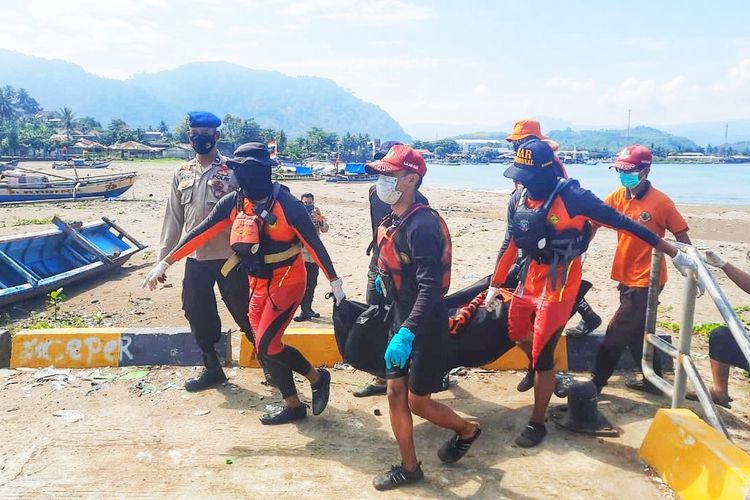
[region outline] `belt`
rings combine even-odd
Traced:
[[[277,253],[264,255],[263,259],[265,264],[276,264],[287,260],[295,256],[301,252],[302,248],[302,244],[293,244],[289,249]],[[241,257],[236,253],[235,253],[227,259],[221,269],[221,274],[226,277],[241,261]]]

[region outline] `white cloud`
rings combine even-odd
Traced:
[[[484,83],[480,83],[474,87],[473,92],[474,96],[479,97],[486,97],[490,94],[490,90],[488,86]]]
[[[670,81],[663,84],[662,87],[663,90],[670,93],[674,92],[681,88],[685,85],[687,81],[684,76],[681,75],[674,78]]]
[[[330,19],[349,23],[364,24],[374,24],[383,25],[385,20],[390,24],[425,20],[432,16],[432,9],[400,0],[373,0],[366,2],[358,0],[305,0],[294,2],[282,9],[282,14],[293,17]]]
[[[743,59],[734,66],[729,69],[728,73],[731,79],[739,83],[750,82],[750,59]]]
[[[555,76],[545,82],[545,88],[572,91],[580,91],[593,89],[595,85],[594,81],[590,79],[582,80],[569,79],[561,77]]]

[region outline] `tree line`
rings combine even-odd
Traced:
[[[148,131],[157,131],[162,133],[162,143],[188,143],[188,124],[185,118],[171,131],[163,119],[156,127],[132,128],[122,119],[114,119],[105,127],[94,117],[86,116],[80,117],[68,106],[52,111],[44,110],[24,88],[0,87],[0,155],[17,155],[22,153],[45,156],[61,148],[74,145],[81,136],[89,136],[93,140],[107,146],[128,141],[143,142]],[[252,118],[244,118],[228,114],[223,119],[219,146],[225,151],[231,151],[244,142],[276,142],[279,155],[297,161],[312,159],[334,161],[338,156],[342,162],[366,161],[371,158],[372,151],[371,140],[367,134],[356,134],[346,133],[342,135],[315,127],[307,131],[303,137],[288,138],[284,129],[263,128]]]

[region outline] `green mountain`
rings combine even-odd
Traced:
[[[548,133],[549,137],[559,143],[561,149],[585,149],[602,151],[617,152],[627,144],[642,144],[656,151],[661,150],[668,152],[697,151],[701,148],[693,141],[685,137],[675,136],[666,132],[650,127],[639,126],[631,129],[628,137],[627,130],[589,130],[575,131],[571,129],[561,130],[554,130]]]
[[[105,125],[114,118],[122,119],[132,127],[156,126],[162,119],[172,128],[192,109],[207,109],[222,117],[228,113],[254,119],[262,126],[285,130],[289,137],[301,136],[313,126],[339,133],[368,133],[371,137],[407,141],[410,137],[393,118],[380,108],[356,97],[330,80],[316,77],[290,77],[277,72],[255,70],[228,63],[191,63],[175,69],[152,74],[141,74],[125,81],[103,78],[86,72],[79,66],[70,62],[37,58],[6,50],[0,50],[0,84],[26,89],[46,109],[55,110],[67,105],[79,116],[93,116]]]

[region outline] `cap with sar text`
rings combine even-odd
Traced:
[[[521,182],[526,182],[531,181],[538,175],[544,173],[544,169],[552,169],[555,164],[555,155],[550,145],[540,140],[532,140],[525,143],[516,150],[514,161],[513,165],[507,168],[503,175],[508,178]]]
[[[640,169],[648,167],[652,164],[652,154],[649,148],[636,144],[634,145],[629,145],[619,152],[614,163],[610,168],[616,168],[623,171],[628,171]]]
[[[409,146],[401,144],[396,144],[390,148],[385,156],[381,159],[366,164],[366,172],[373,174],[391,174],[403,170],[416,173],[421,177],[425,175],[427,170],[425,162],[421,154]]]

